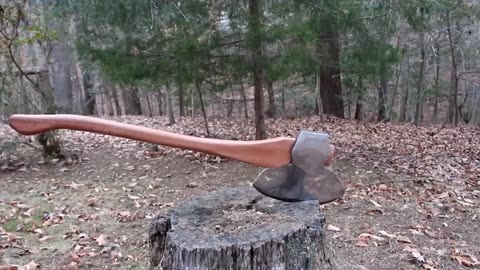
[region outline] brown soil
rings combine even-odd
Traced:
[[[72,136],[65,145],[71,155],[78,156],[67,163],[60,161],[44,161],[36,150],[26,145],[18,145],[11,164],[4,165],[0,175],[0,264],[25,265],[33,261],[43,269],[107,269],[144,269],[148,263],[147,236],[150,219],[181,201],[201,193],[250,183],[262,169],[237,162],[206,163],[172,153],[147,155],[150,146],[128,140],[104,138],[90,142],[87,136]],[[341,269],[432,269],[476,269],[459,264],[458,257],[469,259],[469,255],[480,259],[479,208],[479,193],[451,183],[415,181],[407,176],[383,172],[368,164],[356,164],[346,161],[337,161],[335,167],[349,189],[343,199],[321,206],[327,218],[327,236],[336,253]],[[414,248],[422,255],[415,258]],[[3,126],[4,134],[12,131]],[[463,196],[466,191],[474,195]]]

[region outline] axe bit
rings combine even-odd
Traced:
[[[36,135],[52,130],[65,129],[89,132],[119,137],[161,145],[202,152],[267,168],[259,174],[253,185],[260,193],[273,198],[285,201],[317,200],[321,203],[325,203],[335,200],[343,195],[344,187],[339,179],[328,166],[333,158],[333,146],[329,142],[328,135],[309,131],[301,131],[296,138],[280,137],[262,140],[248,141],[225,140],[199,137],[185,135],[93,117],[67,114],[40,114],[36,115],[24,114],[14,114],[9,119],[9,124],[14,130],[23,135]]]

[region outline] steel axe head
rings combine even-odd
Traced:
[[[291,152],[291,162],[284,166],[276,168],[269,168],[262,171],[257,177],[253,185],[259,192],[267,196],[280,200],[292,202],[310,200],[318,200],[320,204],[331,202],[343,196],[345,189],[341,181],[331,168],[327,167],[325,164],[331,156],[331,151],[329,136],[323,133],[307,131],[300,131]]]

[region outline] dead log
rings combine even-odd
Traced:
[[[150,270],[174,270],[178,269],[201,270],[226,269],[230,270],[279,269],[309,270],[336,269],[333,252],[329,248],[326,242],[324,232],[325,217],[321,212],[317,201],[311,201],[292,203],[275,200],[260,194],[252,187],[237,187],[209,193],[191,199],[173,208],[166,214],[156,216],[150,226],[149,235]]]

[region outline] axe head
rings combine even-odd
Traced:
[[[300,131],[297,137],[291,153],[292,158],[290,163],[282,167],[265,169],[258,175],[253,185],[259,192],[267,196],[280,200],[294,202],[309,200],[318,200],[321,204],[330,202],[343,196],[345,190],[344,186],[339,178],[333,171],[333,170],[325,165],[332,155],[329,138],[328,134],[306,131]]]

